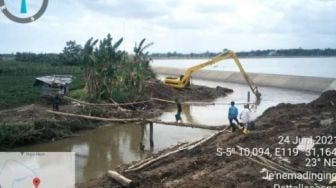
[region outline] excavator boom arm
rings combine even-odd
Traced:
[[[233,59],[235,63],[238,67],[245,80],[249,86],[252,92],[256,95],[257,99],[259,99],[261,95],[258,90],[257,86],[254,83],[248,76],[234,52],[230,50],[225,50],[224,52],[203,63],[200,64],[189,68],[185,71],[183,77],[180,79],[175,80],[173,79],[166,78],[165,82],[167,85],[171,85],[175,87],[182,88],[186,87],[186,86],[189,81],[192,74],[197,71],[207,66],[212,65],[221,61],[225,59]]]
[[[193,73],[207,66],[209,66],[219,62],[222,60],[227,59],[229,58],[228,54],[225,52],[216,56],[204,63],[188,68],[184,73],[183,77],[182,82],[188,81],[190,78],[192,73]]]

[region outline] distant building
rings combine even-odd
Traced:
[[[69,86],[72,81],[73,77],[70,75],[52,75],[54,76],[49,76],[37,77],[35,81],[34,86],[40,86],[41,88],[41,97],[45,97],[50,98],[48,97],[53,97],[57,94],[61,95],[59,96],[69,95]]]

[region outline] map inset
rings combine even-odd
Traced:
[[[75,188],[75,154],[72,152],[0,152],[0,188],[61,188]]]

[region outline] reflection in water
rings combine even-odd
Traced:
[[[132,161],[141,159],[145,157],[145,153],[139,151],[139,146],[141,135],[144,133],[141,133],[141,126],[135,125],[129,125],[127,126],[122,125],[115,127],[104,127],[97,130],[94,135],[88,134],[86,142],[89,149],[88,155],[87,162],[83,167],[83,177],[77,177],[80,179],[86,179],[89,177],[94,177],[103,173],[110,169],[114,169],[117,165],[127,163]]]
[[[130,125],[115,125],[102,127],[87,133],[80,137],[63,140],[55,142],[37,145],[16,149],[18,151],[72,151],[76,153],[76,177],[77,181],[82,181],[102,174],[108,170],[113,169],[118,165],[131,162],[131,161],[143,159],[147,154],[144,152],[139,152],[139,144],[141,136],[141,127],[137,125],[128,124]]]
[[[149,140],[149,125],[142,126],[135,124],[112,124],[90,131],[85,132],[81,136],[58,141],[15,149],[17,151],[71,151],[76,152],[76,182],[83,182],[103,174],[108,170],[115,169],[118,165],[128,163],[135,160],[141,160],[151,153],[156,152],[171,146],[182,142],[193,141],[212,133],[214,131],[183,127],[169,126],[157,124],[154,125],[154,148],[150,151]],[[228,124],[227,115],[228,105],[211,105],[205,106],[183,105],[182,118],[187,122],[191,122],[203,124],[214,125]],[[255,112],[255,116],[260,115],[264,110],[281,102],[297,103],[304,102],[308,102],[316,98],[319,94],[263,87],[258,88],[262,94],[262,100]],[[222,98],[215,99],[215,102],[223,102],[228,103],[232,101],[241,102],[246,102],[248,87],[245,85],[222,83],[195,80],[194,84],[206,85],[212,87],[221,86],[234,89],[234,93]],[[172,105],[168,110],[158,118],[164,121],[175,121],[176,106]],[[142,140],[145,150],[141,151],[139,146]],[[238,110],[242,110],[242,106],[238,106]]]
[[[183,105],[182,108],[184,114],[186,118],[186,122],[193,122],[193,118],[191,112],[191,110],[192,106],[190,105]]]

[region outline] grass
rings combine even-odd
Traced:
[[[70,97],[77,99],[82,99],[82,98],[87,96],[87,91],[83,88],[80,89],[72,90],[70,94]]]
[[[39,89],[35,87],[33,87],[33,85],[35,78],[34,76],[0,76],[0,109],[4,109],[22,105],[34,102],[36,101],[39,95]]]
[[[72,74],[75,78],[70,86],[71,90],[83,88],[84,82],[82,76],[82,72],[79,67],[71,66],[54,66],[50,64],[44,63],[27,63],[12,61],[0,61],[0,110],[5,109],[11,108],[28,104],[36,102],[39,100],[40,88],[33,86],[36,77],[41,76],[57,74]]]
[[[62,74],[79,74],[82,72],[80,68],[76,66],[70,66],[54,65],[47,63],[22,62],[18,62],[13,60],[8,60],[10,61],[0,61],[0,76],[5,75],[12,75],[10,76],[19,75],[26,75],[41,76],[45,75]]]
[[[25,133],[29,132],[32,128],[32,126],[31,125],[17,124],[0,124],[0,150],[8,149],[9,148],[13,147],[18,140],[19,140],[18,138],[25,135]]]

